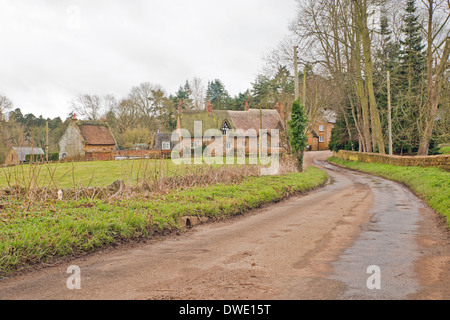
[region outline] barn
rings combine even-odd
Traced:
[[[12,148],[8,155],[4,164],[7,166],[17,165],[21,163],[25,163],[26,161],[26,156],[29,155],[43,155],[45,154],[42,148],[30,147],[12,147]]]
[[[81,161],[98,160],[110,160],[114,159],[114,153],[116,149],[116,141],[106,121],[101,122],[85,121],[78,121],[75,115],[60,141],[60,160],[77,160]]]

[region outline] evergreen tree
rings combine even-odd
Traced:
[[[228,110],[231,106],[231,98],[224,85],[219,79],[217,79],[211,82],[209,80],[207,88],[206,95],[207,100],[211,102],[214,110]]]
[[[192,97],[192,90],[188,81],[186,79],[186,82],[184,86],[180,86],[176,94],[172,99],[175,105],[179,105],[180,101],[183,109],[193,109],[194,105]]]
[[[412,153],[418,150],[420,139],[420,123],[425,115],[423,110],[424,92],[424,84],[425,60],[423,38],[420,31],[421,27],[416,5],[414,0],[407,0],[403,21],[401,47],[399,54],[399,62],[398,67],[393,73],[393,80],[392,84],[394,112],[393,115],[393,122],[394,150],[401,153],[407,152]]]
[[[333,126],[331,138],[329,145],[329,149],[333,151],[338,152],[339,150],[356,151],[359,149],[359,142],[355,140],[351,140],[349,134],[345,121],[344,114],[340,113],[338,117],[335,125]],[[354,127],[354,123],[350,113],[348,117],[352,122],[352,127]],[[353,138],[357,136],[356,131],[354,135],[352,132]]]
[[[403,25],[402,32],[404,36],[400,42],[401,46],[400,57],[400,66],[401,70],[399,76],[403,78],[406,88],[410,91],[417,91],[421,85],[426,63],[425,62],[423,38],[420,31],[421,26],[418,20],[420,18],[416,13],[417,9],[415,4],[415,0],[407,0],[406,7],[406,13],[403,19]]]
[[[298,168],[301,173],[303,170],[303,162],[304,152],[306,148],[308,140],[306,133],[308,119],[307,118],[304,106],[300,103],[299,99],[293,102],[292,110],[292,114],[291,119],[288,123],[289,127],[288,133],[290,138],[290,143],[294,154],[297,158],[298,162]]]
[[[280,66],[277,71],[277,72],[272,78],[265,75],[258,75],[254,84],[252,82],[252,92],[255,103],[258,108],[267,109],[272,109],[276,103],[280,102],[286,105],[291,105],[294,99],[294,80],[286,66]]]

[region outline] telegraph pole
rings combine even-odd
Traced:
[[[303,105],[306,109],[306,66],[305,66],[303,74]]]
[[[294,68],[295,86],[295,100],[298,100],[299,98],[299,83],[298,64],[298,46],[294,46]]]
[[[48,164],[49,158],[49,125],[47,120],[46,125],[46,160]]]
[[[388,121],[389,141],[389,154],[392,155],[393,155],[393,146],[392,127],[392,115],[391,96],[391,86],[390,75],[390,71],[387,71],[387,80],[388,104]]]

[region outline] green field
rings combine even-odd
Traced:
[[[37,187],[57,188],[90,187],[92,186],[101,187],[109,185],[117,180],[121,180],[128,184],[135,184],[153,175],[162,173],[173,174],[181,169],[169,160],[152,160],[146,159],[144,160],[110,161],[76,162],[72,163],[61,163],[32,165],[26,164],[13,167],[2,168],[0,172],[0,188],[17,185],[22,186],[27,186],[31,183],[35,183]]]
[[[367,163],[347,161],[332,156],[328,161],[348,168],[369,173],[402,183],[410,188],[414,193],[427,202],[430,207],[447,219],[448,224],[450,227],[450,173],[438,168],[405,167],[375,163]]]
[[[327,173],[311,167],[305,173],[292,173],[278,176],[248,177],[239,183],[217,184],[204,187],[196,187],[174,191],[164,195],[148,194],[127,199],[119,199],[110,201],[102,200],[92,200],[62,201],[50,200],[34,203],[29,208],[21,201],[10,201],[6,203],[0,203],[0,276],[6,276],[12,272],[33,265],[91,252],[108,245],[145,238],[150,238],[156,234],[181,229],[177,219],[184,216],[204,216],[213,219],[223,219],[235,215],[243,214],[248,211],[266,204],[278,201],[296,193],[307,191],[325,183],[328,179]]]
[[[37,164],[26,164],[12,167],[0,168],[0,189],[17,185],[27,188],[31,186],[39,188],[59,189],[89,187],[105,187],[118,180],[124,181],[126,185],[136,185],[149,180],[154,181],[163,177],[177,176],[184,175],[190,169],[185,165],[176,165],[170,160],[162,160],[143,159],[139,160],[111,161],[97,161],[65,163]],[[199,167],[197,165],[188,167]],[[221,165],[214,165],[213,166],[218,167]]]

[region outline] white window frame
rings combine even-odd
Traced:
[[[171,148],[171,143],[169,142],[162,142],[162,150],[170,150]]]
[[[325,132],[325,126],[323,125],[319,125],[319,132]]]
[[[226,145],[226,149],[228,150],[232,150],[232,142],[227,142]]]
[[[321,143],[325,143],[325,136],[319,136],[319,142]]]

